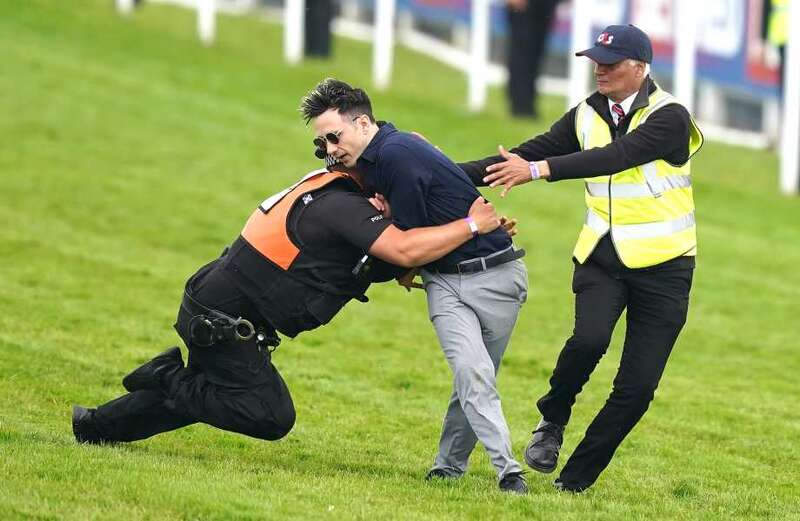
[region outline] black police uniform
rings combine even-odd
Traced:
[[[271,360],[270,339],[277,339],[276,331],[291,337],[326,323],[352,298],[367,301],[363,294],[371,282],[390,279],[398,274],[399,269],[373,259],[357,276],[353,272],[375,240],[391,223],[375,210],[351,179],[341,176],[317,189],[308,192],[301,183],[292,193],[303,193],[291,203],[284,218],[287,247],[298,250],[294,264],[285,269],[266,257],[242,235],[223,256],[204,266],[188,280],[175,328],[189,349],[189,360],[186,368],[179,359],[175,367],[159,375],[157,387],[134,390],[91,411],[90,428],[83,428],[83,441],[133,441],[198,422],[261,439],[274,440],[285,436],[295,424],[295,409],[287,386]],[[221,316],[247,319],[259,333],[246,340],[239,339],[230,329],[210,329],[205,326]],[[239,337],[247,337],[248,328],[244,327]]]

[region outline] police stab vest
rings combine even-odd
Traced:
[[[349,178],[345,174],[323,170],[319,170],[310,173],[294,185],[262,202],[249,218],[240,235],[266,258],[284,270],[289,271],[300,255],[301,250],[289,235],[287,220],[290,212],[296,202],[310,192],[317,190],[336,180]]]
[[[222,261],[223,265],[239,288],[250,298],[260,313],[281,333],[291,336],[327,323],[350,299],[363,297],[369,282],[359,282],[354,278],[346,284],[335,285],[316,273],[321,262],[299,240],[291,223],[295,208],[299,213],[313,201],[312,193],[338,181],[349,181],[347,174],[319,170],[310,173],[293,186],[263,201],[251,215],[238,238]]]
[[[689,161],[682,165],[672,165],[661,158],[611,175],[587,178],[585,183],[586,219],[572,255],[583,264],[604,235],[609,232],[619,258],[626,267],[639,268],[656,265],[680,256],[696,254],[696,230]],[[607,122],[585,101],[578,106],[576,114],[576,133],[582,150],[606,146],[613,141]],[[632,132],[657,110],[669,104],[679,103],[673,96],[658,88],[648,97],[649,104],[634,113],[627,132]],[[689,159],[701,148],[703,138],[694,120],[690,118]]]

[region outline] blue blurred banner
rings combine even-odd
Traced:
[[[406,10],[412,12],[415,17],[430,21],[443,23],[456,22],[469,26],[471,14],[471,0],[397,0],[398,10]],[[498,34],[504,34],[506,30],[506,23],[503,2],[492,2],[491,7],[491,16],[492,32]]]
[[[766,58],[768,54],[762,33],[762,0],[698,0],[698,33],[697,77],[699,81],[710,81],[717,85],[754,96],[778,97],[779,67]],[[596,0],[594,4],[593,30],[599,32],[604,26],[612,24],[632,23],[640,27],[650,35],[654,46],[654,71],[663,75],[672,74],[674,52],[673,35],[675,9],[673,0]],[[470,21],[471,0],[398,0],[398,10],[409,10],[414,17],[440,23],[458,23],[468,25]],[[551,50],[564,54],[569,52],[571,4],[565,1],[559,7],[550,40]],[[503,0],[492,3],[492,34],[505,34],[506,28]]]

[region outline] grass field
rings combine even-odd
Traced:
[[[433,459],[451,377],[426,316],[423,294],[388,285],[370,289],[371,304],[353,303],[329,326],[284,343],[273,358],[292,390],[298,412],[297,428],[281,442],[267,443],[200,425],[115,448],[76,445],[69,423],[71,403],[98,404],[122,393],[120,379],[130,368],[177,341],[171,326],[185,278],[234,238],[256,203],[318,165],[312,156],[311,133],[295,112],[299,98],[319,80],[330,74],[370,88],[370,47],[337,39],[334,60],[287,68],[281,62],[281,28],[255,19],[220,19],[218,45],[206,50],[196,42],[192,13],[148,4],[128,20],[114,15],[111,1],[6,0],[0,3],[0,136],[0,449],[0,519],[585,519],[800,519],[800,402],[798,338],[800,334],[800,202],[777,194],[777,158],[772,154],[707,143],[694,164],[700,250],[689,318],[652,406],[595,487],[581,497],[555,493],[549,477],[530,472],[528,497],[508,497],[496,491],[494,474],[483,451],[476,450],[469,475],[457,483],[426,484],[422,479]],[[571,251],[583,213],[581,184],[567,182],[518,188],[497,206],[522,220],[518,243],[529,251],[530,293],[498,382],[518,457],[538,417],[534,406],[572,324]],[[493,91],[486,114],[464,114],[465,82],[461,75],[399,48],[392,90],[372,95],[378,116],[424,133],[457,161],[490,155],[498,142],[511,146],[540,131],[563,111],[563,100],[546,98],[542,123],[511,122],[505,116],[501,91]],[[608,394],[621,351],[618,335],[579,399],[564,444],[567,457]]]

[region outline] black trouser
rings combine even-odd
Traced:
[[[511,112],[515,115],[536,115],[536,83],[545,53],[548,33],[555,9],[558,0],[529,0],[527,9],[518,12],[507,7],[507,14],[509,29],[507,52],[507,65],[509,76],[507,86]]]
[[[211,347],[194,346],[185,333],[191,315],[183,307],[179,313],[176,327],[190,351],[188,366],[176,372],[158,391],[146,390],[131,392],[98,407],[94,415],[95,425],[103,438],[112,441],[134,441],[198,422],[261,439],[274,440],[285,436],[293,427],[295,420],[295,410],[289,390],[276,368],[272,365],[269,351],[258,347],[254,338],[246,342],[235,340],[215,344]],[[195,299],[209,307],[217,309],[235,317],[241,316],[258,323],[248,301],[228,280],[224,272],[215,268],[216,262],[201,269],[189,282],[187,288]]]
[[[652,269],[632,270],[624,267],[618,260],[608,239],[604,239],[587,262],[583,264],[575,263],[573,289],[576,299],[574,332],[561,351],[550,381],[550,391],[536,403],[545,420],[567,425],[577,395],[606,351],[614,328],[623,310],[627,307],[627,325],[621,360],[608,400],[589,426],[583,438],[561,471],[560,479],[569,486],[589,487],[609,463],[616,449],[649,407],[673,346],[686,320],[694,260],[684,257]]]
[[[329,57],[331,50],[331,23],[333,16],[333,4],[331,0],[307,0],[306,4],[305,19],[305,56]]]

